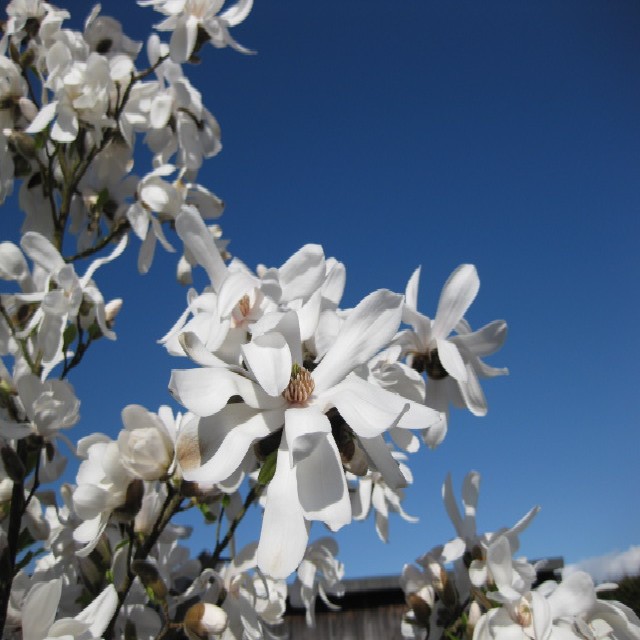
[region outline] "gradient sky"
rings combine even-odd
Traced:
[[[254,268],[258,262],[277,267],[306,242],[318,243],[347,266],[347,284],[342,306],[353,306],[370,291],[383,287],[402,292],[413,269],[422,264],[419,309],[433,317],[443,282],[458,263],[475,263],[483,284],[467,318],[475,328],[500,317],[510,324],[507,345],[488,362],[511,369],[511,376],[485,381],[490,413],[482,419],[454,409],[448,437],[437,451],[422,450],[410,458],[416,481],[407,491],[406,511],[421,518],[416,526],[392,516],[389,545],[378,542],[371,519],[348,527],[337,535],[348,577],[398,573],[403,564],[454,536],[440,500],[441,483],[450,469],[457,491],[470,468],[482,473],[478,526],[481,531],[512,524],[537,503],[543,509],[522,539],[521,553],[530,558],[564,556],[566,563],[625,549],[640,542],[638,364],[640,357],[638,281],[640,274],[640,4],[634,0],[485,0],[333,1],[258,0],[250,17],[232,33],[240,43],[259,52],[254,56],[205,47],[202,64],[186,70],[222,126],[224,151],[206,164],[198,179],[228,203],[221,223],[232,253]],[[118,342],[98,344],[72,380],[83,403],[79,434],[100,430],[116,436],[122,407],[135,401],[152,410],[171,401],[166,390],[171,368],[185,367],[185,361],[169,358],[156,343],[185,307],[186,290],[173,283],[176,257],[159,252],[148,276],[134,275],[139,242],[134,238],[121,262],[101,268],[97,280],[106,297],[123,296],[125,303],[117,324]],[[127,34],[141,40],[159,15],[128,2],[103,2],[103,13],[122,19]],[[90,6],[80,1],[57,3],[70,8],[79,27]],[[258,510],[240,533],[240,542],[257,538]],[[215,530],[208,528],[193,541],[197,549],[212,541]],[[141,161],[135,171],[143,175],[149,166]],[[326,534],[316,522],[314,536]],[[7,215],[0,224],[9,234]]]

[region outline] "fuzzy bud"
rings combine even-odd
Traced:
[[[167,594],[167,588],[156,567],[153,563],[147,560],[134,560],[131,566],[132,570],[139,578],[146,590],[151,592],[156,600],[161,601],[165,601]]]
[[[186,633],[190,640],[205,640],[213,635],[220,634],[224,631],[227,625],[227,615],[224,610],[216,605],[208,603],[198,603],[189,608],[185,616],[183,625]]]

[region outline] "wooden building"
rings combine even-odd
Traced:
[[[344,580],[345,594],[343,598],[334,600],[342,609],[338,611],[329,610],[319,598],[316,604],[316,626],[312,629],[307,627],[305,619],[305,610],[288,607],[285,617],[285,622],[289,640],[402,640],[400,629],[402,617],[408,610],[398,576],[385,576],[371,578]],[[559,572],[564,565],[562,558],[550,558],[537,562],[537,579],[536,584],[559,577]]]

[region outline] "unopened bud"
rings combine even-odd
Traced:
[[[131,481],[127,488],[125,502],[119,508],[114,511],[114,514],[125,520],[130,520],[138,513],[142,505],[142,501],[144,494],[144,482],[140,479],[136,479]]]
[[[416,622],[420,627],[429,628],[431,612],[431,608],[427,602],[416,593],[412,593],[407,596],[406,600],[409,607],[410,607],[414,614]]]
[[[8,134],[8,141],[12,149],[21,156],[28,159],[35,157],[35,151],[36,147],[34,138],[31,136],[21,131],[4,129],[2,133]]]
[[[147,560],[134,560],[131,566],[132,570],[139,578],[145,588],[152,593],[154,598],[159,601],[165,601],[167,594],[167,588],[156,567],[153,563]]]
[[[225,629],[227,625],[227,615],[225,611],[216,605],[209,603],[198,603],[190,607],[187,612],[183,623],[185,631],[190,640],[205,640],[212,635],[221,634]]]
[[[22,115],[29,123],[34,120],[38,113],[38,109],[32,100],[28,98],[23,96],[18,99],[18,104]]]
[[[35,50],[31,47],[24,51],[20,58],[20,66],[24,69],[28,68],[32,66],[35,60]]]
[[[122,308],[123,300],[118,298],[112,300],[105,304],[105,319],[108,327],[110,328],[113,326],[116,317]]]

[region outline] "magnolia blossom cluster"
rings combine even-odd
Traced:
[[[615,584],[602,585],[596,588],[591,577],[585,572],[576,572],[561,580],[547,580],[538,584],[536,565],[514,555],[519,551],[519,536],[537,514],[538,508],[531,509],[515,526],[481,534],[476,532],[476,515],[480,478],[478,472],[471,472],[465,477],[462,493],[463,515],[457,506],[449,475],[443,487],[443,497],[447,511],[458,536],[446,544],[434,548],[417,560],[419,566],[405,565],[401,579],[409,610],[402,623],[403,638],[438,640],[443,637],[468,638],[472,640],[498,640],[506,638],[517,640],[592,640],[600,639],[637,640],[640,636],[640,620],[632,610],[620,602],[598,599],[598,591],[616,588]]]
[[[436,447],[445,437],[449,404],[456,401],[481,415],[487,410],[477,377],[505,372],[488,367],[480,358],[499,349],[506,334],[506,323],[499,321],[473,332],[463,317],[478,292],[479,280],[473,265],[461,265],[446,282],[433,320],[416,310],[417,270],[410,279],[405,296],[384,289],[373,292],[352,309],[339,308],[345,282],[345,267],[317,245],[305,245],[279,268],[261,267],[254,273],[237,259],[226,265],[197,212],[185,209],[176,219],[176,230],[193,258],[206,270],[210,283],[203,292],[189,291],[187,310],[163,340],[170,354],[189,357],[199,368],[173,370],[169,390],[194,415],[183,423],[176,441],[177,461],[185,480],[207,484],[240,479],[260,467],[259,481],[266,486],[264,519],[258,549],[258,565],[267,575],[284,578],[299,566],[306,549],[311,522],[321,521],[335,532],[355,517],[364,517],[372,503],[378,513],[378,534],[386,540],[385,520],[389,507],[401,512],[399,493],[411,476],[399,466],[393,447],[415,452],[420,441],[409,429],[418,430],[427,446]],[[410,328],[401,329],[403,318]]]
[[[203,161],[221,151],[219,125],[182,69],[185,63],[198,61],[205,43],[251,53],[229,33],[251,13],[252,0],[138,0],[163,15],[145,45],[146,64],[139,60],[144,45],[129,38],[118,21],[92,8],[80,32],[67,27],[69,13],[41,0],[11,0],[0,38],[0,203],[12,194],[24,213],[19,240],[0,242],[0,595],[0,630],[10,639],[81,638],[163,638],[166,634],[232,640],[284,637],[285,599],[305,608],[311,627],[317,598],[333,609],[345,588],[336,542],[327,536],[308,543],[313,521],[333,531],[373,514],[379,539],[388,541],[390,512],[415,522],[402,506],[405,488],[414,481],[407,455],[438,446],[446,436],[452,405],[482,417],[488,408],[479,380],[508,373],[482,361],[502,347],[508,327],[501,319],[474,331],[465,317],[480,288],[475,266],[463,263],[446,280],[434,315],[418,311],[419,267],[410,277],[403,293],[376,289],[352,308],[341,307],[346,267],[315,244],[306,244],[280,266],[251,269],[238,259],[229,261],[219,227],[205,224],[222,213],[223,201],[196,180]],[[474,530],[479,476],[470,474],[464,487],[465,516],[459,514],[448,479],[444,498],[459,537],[405,569],[403,578],[411,609],[402,630],[409,637],[457,633],[462,622],[482,640],[502,633],[546,640],[552,634],[639,639],[637,619],[622,606],[601,604],[585,575],[533,589],[535,570],[527,561],[510,559],[535,510],[510,529],[480,536]],[[67,434],[80,418],[80,402],[70,381],[97,340],[115,340],[114,324],[123,300],[105,300],[97,281],[127,249],[130,234],[139,238],[138,271],[149,272],[158,243],[169,252],[179,251],[178,280],[191,285],[193,269],[203,268],[208,282],[202,291],[188,290],[186,308],[161,341],[171,355],[191,362],[170,372],[169,390],[184,412],[162,405],[156,412],[134,403],[122,409],[122,428],[72,441]],[[198,512],[210,530],[211,549],[195,560],[186,545],[192,528],[174,523],[177,515]],[[260,539],[237,551],[235,532],[248,510],[257,504],[264,509]],[[60,484],[59,496],[42,485],[60,481],[67,462],[61,443],[80,461],[74,483]],[[151,164],[148,172],[132,173],[143,147]],[[290,593],[285,579],[297,572]]]

